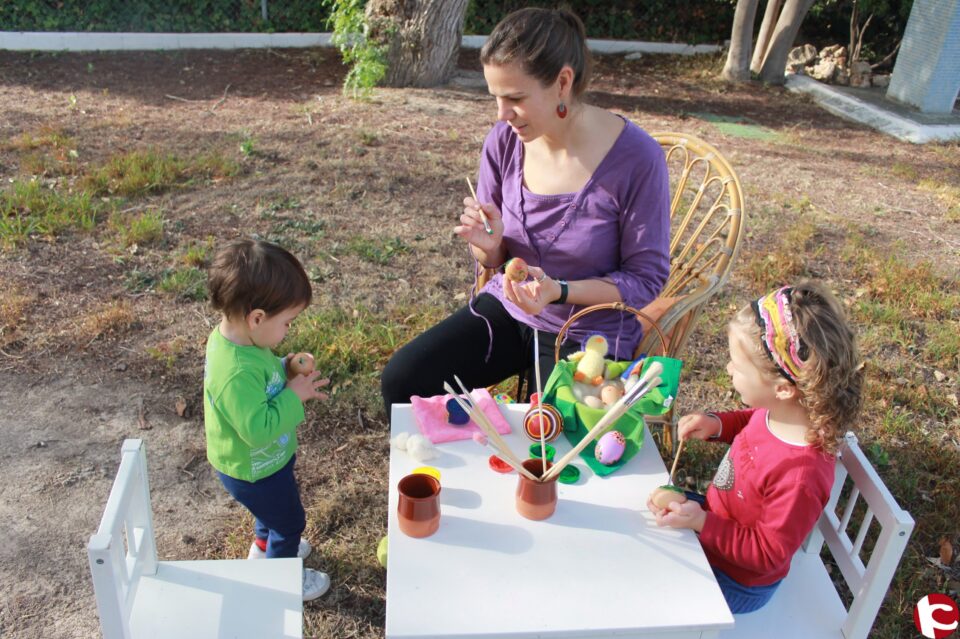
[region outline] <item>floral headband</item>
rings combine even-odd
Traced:
[[[795,384],[805,361],[801,357],[801,352],[806,350],[795,328],[790,305],[793,288],[785,286],[760,298],[752,304],[757,323],[761,329],[761,342],[766,352],[781,374],[791,383]]]

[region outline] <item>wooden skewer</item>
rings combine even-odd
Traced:
[[[679,458],[683,449],[685,441],[681,439],[670,471],[669,482],[672,486],[674,483],[674,476]]]
[[[547,461],[545,437],[545,431],[543,419],[543,397],[541,385],[539,358],[538,330],[534,327],[534,354],[535,376],[538,401],[538,410],[542,466],[542,477],[547,473]]]
[[[661,383],[659,375],[662,371],[662,365],[658,362],[653,362],[648,368],[644,375],[631,390],[619,399],[606,413],[600,420],[583,438],[578,444],[553,465],[543,477],[543,481],[548,481],[558,474],[567,465],[592,441],[620,417],[634,403],[641,397]]]
[[[481,207],[479,210],[483,224],[484,228],[488,235],[492,235],[493,231],[489,223],[487,216],[485,212]],[[477,203],[480,204],[473,186],[468,176],[466,180],[472,196]]]
[[[483,412],[482,410],[477,410],[471,413],[478,425],[485,426],[485,431],[488,435],[501,450],[519,464],[521,464],[520,458],[515,455],[512,450]],[[466,397],[471,397],[470,392],[458,377],[454,374],[454,379]]]
[[[497,451],[502,459],[521,474],[534,482],[540,480],[527,470],[509,448],[494,427],[486,418],[482,411],[464,402],[448,383],[444,383],[444,387],[484,433],[488,438],[489,442]],[[467,391],[466,396],[471,396]]]

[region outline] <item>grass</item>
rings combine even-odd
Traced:
[[[134,214],[127,214],[117,213],[111,216],[109,225],[119,244],[124,248],[154,243],[162,239],[164,223],[163,215],[158,209]]]
[[[68,230],[89,231],[93,229],[103,208],[102,204],[94,200],[89,193],[65,193],[49,188],[38,180],[15,180],[10,187],[0,192],[0,244],[7,247],[17,246],[33,236],[56,236]]]
[[[309,310],[296,320],[283,344],[277,349],[278,353],[307,351],[314,354],[317,368],[332,379],[331,390],[333,395],[345,391],[354,385],[353,379],[361,380],[361,390],[352,389],[349,396],[360,401],[371,410],[379,409],[379,372],[391,354],[399,347],[443,317],[441,309],[398,309],[388,312],[378,312],[365,309],[348,309],[326,306],[314,311]]]
[[[98,196],[114,195],[126,197],[135,197],[161,193],[174,188],[187,185],[202,179],[214,180],[237,176],[240,172],[239,162],[227,158],[217,151],[211,151],[185,160],[172,153],[152,148],[143,150],[138,150],[114,157],[85,175],[80,182],[80,187]]]
[[[101,336],[119,334],[125,332],[133,326],[136,320],[135,314],[130,304],[125,301],[114,301],[84,313],[75,335],[81,346],[87,346]]]
[[[168,270],[162,275],[157,286],[158,290],[172,295],[178,299],[183,300],[203,301],[207,299],[207,293],[206,289],[207,277],[206,272],[195,266]]]
[[[394,256],[410,252],[410,248],[399,236],[391,239],[377,239],[362,237],[351,239],[348,245],[348,250],[365,260],[377,265],[384,266],[390,263]]]
[[[19,287],[0,280],[0,348],[16,340],[21,333],[21,329],[27,322],[26,311],[34,301],[33,297],[24,293]]]

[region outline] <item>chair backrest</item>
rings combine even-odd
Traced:
[[[642,310],[655,319],[669,339],[668,355],[678,358],[706,303],[727,281],[740,248],[744,234],[744,209],[741,185],[731,165],[715,148],[695,136],[677,133],[665,132],[651,134],[665,151],[671,186],[671,209],[670,275],[659,297]],[[646,330],[646,335],[636,352],[652,352],[658,337]]]
[[[884,597],[904,551],[915,523],[912,517],[899,506],[863,453],[854,434],[847,433],[845,446],[838,455],[835,481],[830,499],[816,527],[802,547],[804,552],[819,554],[825,542],[853,596],[852,602],[841,630],[846,639],[867,639]],[[875,521],[880,525],[866,563],[861,558],[871,525]],[[856,528],[853,540],[846,530]],[[864,504],[859,504],[862,496]]]
[[[110,492],[98,531],[90,537],[87,548],[100,621],[104,639],[128,639],[131,635],[129,622],[136,595],[137,585],[141,576],[156,574],[158,567],[144,445],[141,439],[126,439],[122,446],[120,466]]]

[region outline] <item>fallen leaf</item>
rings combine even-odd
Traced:
[[[175,405],[175,409],[178,416],[182,418],[186,416],[187,406],[185,399],[181,396],[178,396]]]
[[[942,564],[948,566],[952,563],[953,555],[953,548],[951,542],[946,538],[942,538],[940,541],[940,560]]]

